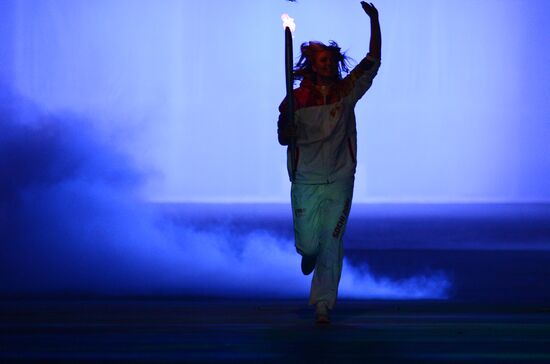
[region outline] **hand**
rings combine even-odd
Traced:
[[[278,131],[277,129],[279,143],[282,145],[287,145],[291,144],[292,139],[297,137],[297,130],[296,126],[287,125],[284,127],[279,126]]]
[[[372,19],[377,19],[378,17],[378,11],[372,3],[370,3],[370,4],[364,1],[361,1],[361,5],[366,14]]]
[[[298,132],[297,127],[296,125],[286,125],[288,126],[284,129],[283,130],[283,134],[285,138],[293,138],[297,137]]]

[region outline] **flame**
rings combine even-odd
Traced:
[[[286,13],[285,13],[281,15],[281,18],[283,22],[283,28],[289,27],[293,34],[296,28],[296,25],[294,21],[294,18],[292,18]]]

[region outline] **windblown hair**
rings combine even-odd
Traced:
[[[328,51],[333,55],[338,67],[338,79],[342,79],[342,72],[348,73],[350,68],[350,62],[351,58],[346,55],[346,53],[341,51],[341,49],[335,41],[329,41],[328,45],[318,41],[302,42],[301,49],[301,56],[294,69],[293,75],[295,80],[310,79],[315,82],[316,75],[312,68],[313,60],[316,54],[322,51]]]

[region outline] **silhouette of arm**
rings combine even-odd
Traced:
[[[378,12],[372,3],[368,3],[362,0],[361,4],[363,9],[370,19],[371,27],[371,32],[369,48],[369,54],[373,57],[380,60],[381,56],[381,33],[379,21]]]
[[[292,128],[287,121],[286,115],[284,113],[280,113],[279,116],[277,132],[278,134],[278,140],[280,145],[289,145],[290,141],[293,136],[293,132]]]
[[[370,87],[374,78],[377,74],[381,61],[381,42],[380,27],[378,19],[378,12],[374,5],[362,1],[361,4],[365,12],[370,17],[371,23],[371,34],[369,52],[365,58],[345,77],[342,84],[344,93],[352,103],[356,103],[365,93]]]
[[[286,106],[286,97],[279,107],[279,118],[277,123],[277,127],[278,141],[280,145],[289,145],[292,138],[297,136],[297,129],[295,125],[289,125],[288,118]]]

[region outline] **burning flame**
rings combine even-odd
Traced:
[[[292,18],[287,14],[285,13],[281,15],[281,18],[283,22],[283,28],[289,27],[289,28],[293,34],[296,28],[296,24],[294,22],[294,18]]]

